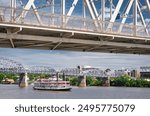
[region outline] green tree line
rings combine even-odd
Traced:
[[[130,79],[132,78],[126,75],[123,76],[115,78],[111,78],[110,82],[110,86],[125,87],[150,87],[150,81],[145,80],[141,79]],[[86,81],[87,86],[101,86],[105,85],[105,80],[101,80],[103,79],[101,78],[96,77],[98,78],[88,77],[87,76]],[[67,80],[71,82],[69,83],[74,86],[78,86],[79,85],[78,78],[76,77],[68,77]]]
[[[103,84],[103,82],[101,78],[98,78],[94,77],[96,78],[90,77],[86,77],[86,82],[87,86],[102,86]],[[71,82],[69,83],[73,86],[78,86],[79,84],[78,77],[73,76],[71,77],[67,77],[66,80]]]
[[[132,79],[128,76],[120,76],[122,77],[115,78],[111,80],[111,86],[117,86],[132,87],[150,87],[150,81],[145,80],[141,79]]]
[[[110,86],[130,87],[150,87],[150,81],[145,80],[141,79],[130,79],[132,78],[126,75],[123,76],[115,78],[111,78],[110,82]],[[87,86],[103,86],[105,83],[105,81],[98,77],[86,77],[86,82]],[[12,79],[16,82],[19,78],[19,74],[4,73],[0,73],[0,82],[1,84],[2,80],[8,78],[8,79]],[[31,83],[38,79],[42,78],[46,78],[46,79],[50,77],[50,75],[46,74],[28,74],[29,83]],[[71,82],[69,83],[73,86],[78,86],[79,84],[78,77],[72,76],[68,77],[66,77],[66,80]]]
[[[18,75],[17,74],[7,73],[0,73],[0,82],[4,79],[8,78],[9,79],[13,79],[15,82],[18,78]]]
[[[2,80],[7,79],[5,78],[12,79],[13,79],[16,83],[19,78],[19,74],[7,73],[0,73],[0,82],[1,84]],[[28,74],[28,79],[29,83],[31,83],[36,80],[40,78],[46,78],[44,79],[51,77],[47,74]]]

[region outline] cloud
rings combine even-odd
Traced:
[[[9,6],[10,5],[10,1],[12,0],[0,0],[0,5],[3,6]]]
[[[110,8],[109,7],[105,7],[105,11],[106,17],[108,14],[110,18]],[[115,10],[114,7],[113,9],[112,7],[112,14]]]
[[[110,19],[110,8],[109,7],[105,7],[105,19],[108,20]],[[112,13],[113,13],[115,9],[113,7],[112,9]],[[100,14],[102,12],[100,9]]]
[[[39,50],[33,50],[27,49],[29,50],[21,49],[0,49],[0,52],[1,56],[12,59],[21,63],[25,66],[34,65],[43,66],[41,65],[48,66],[49,66],[56,69],[69,68],[74,68],[78,66],[79,65],[89,65],[93,67],[98,67],[104,69],[108,68],[115,69],[119,69],[123,67],[126,68],[137,68],[141,66],[145,66],[149,65],[146,63],[150,62],[150,56],[142,55],[136,55],[118,54],[110,54],[102,53],[76,52],[58,51]]]
[[[149,30],[150,30],[150,18],[146,18],[145,21],[146,24]]]

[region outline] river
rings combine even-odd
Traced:
[[[31,85],[25,88],[20,88],[16,85],[1,85],[0,83],[0,99],[150,99],[150,88],[137,88],[119,87],[89,87],[83,88],[73,87],[71,91],[69,92],[65,92],[47,91],[33,90]]]

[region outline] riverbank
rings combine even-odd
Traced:
[[[150,86],[150,81],[142,79],[138,79],[132,78],[128,76],[125,75],[120,77],[115,78],[111,78],[110,81],[110,86],[123,87],[144,87],[149,88]],[[96,78],[91,77],[87,77],[86,80],[86,85],[89,86],[106,86],[106,78],[105,81],[101,78],[97,77],[98,78],[94,77]],[[76,77],[71,77],[70,79],[70,77],[66,80],[70,81],[70,84],[74,86],[78,86],[79,85],[78,80],[78,78]]]
[[[111,78],[110,81],[110,86],[123,87],[150,87],[150,81],[142,79],[138,79],[132,78],[128,76],[125,75],[120,77],[115,78]],[[87,76],[86,79],[86,85],[89,86],[106,86],[106,77],[104,81],[103,78],[99,77],[91,77]],[[45,78],[45,79],[49,78],[49,75],[45,74],[29,74],[28,77],[28,83],[31,84],[36,80],[40,78]],[[0,73],[0,83],[5,79],[7,78],[13,80],[14,80],[15,83],[19,83],[18,82],[19,75],[15,74],[8,74]],[[73,86],[78,86],[79,84],[79,82],[78,77],[72,76],[68,76],[70,77],[66,77],[66,81],[70,81],[70,84]]]

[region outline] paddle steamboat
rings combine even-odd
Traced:
[[[70,87],[70,82],[68,81],[64,81],[57,78],[56,79],[52,78],[53,79],[38,79],[38,80],[34,82],[34,86],[33,89],[38,90],[44,90],[59,91],[69,91],[73,88]]]

